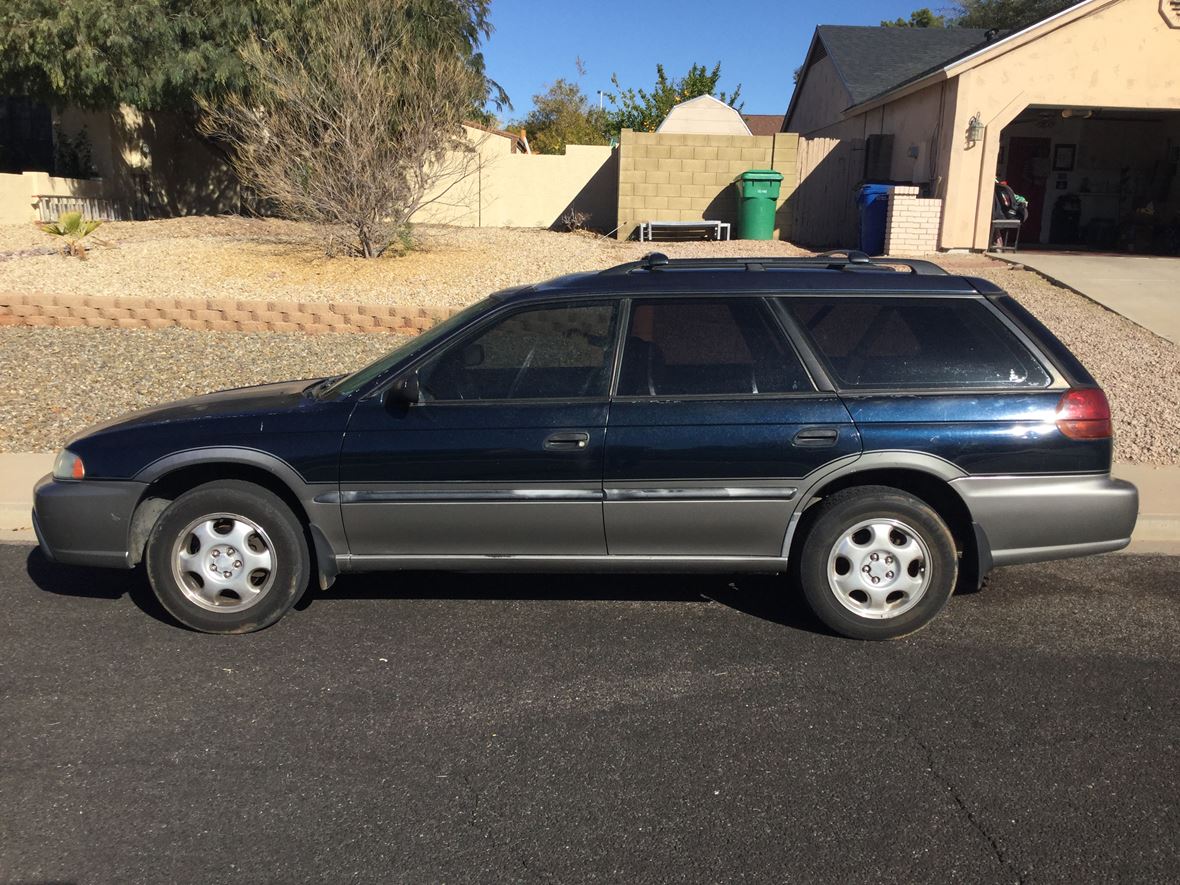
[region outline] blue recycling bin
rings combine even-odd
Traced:
[[[885,184],[865,184],[860,187],[857,194],[857,204],[859,212],[859,250],[871,256],[879,256],[884,254],[888,200],[892,186]]]

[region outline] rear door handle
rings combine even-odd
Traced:
[[[812,428],[805,428],[797,432],[792,439],[792,444],[798,447],[825,447],[835,445],[839,438],[839,430],[835,428],[814,427]]]
[[[590,439],[590,433],[582,431],[565,431],[552,434],[544,440],[544,449],[548,451],[579,451],[584,450],[588,447]]]

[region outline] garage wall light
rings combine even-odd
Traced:
[[[978,112],[969,119],[966,136],[968,147],[972,147],[981,140],[983,139],[986,128],[982,122],[980,114]]]

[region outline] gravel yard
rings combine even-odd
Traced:
[[[221,333],[195,332],[179,329],[141,330],[66,329],[9,327],[0,329],[0,426],[0,451],[52,451],[85,426],[140,408],[217,389],[288,379],[318,377],[361,367],[406,339],[390,335],[337,334],[328,335]]]
[[[45,247],[43,235],[31,227],[0,227],[0,291],[78,294],[225,295],[254,299],[353,300],[432,306],[461,306],[504,286],[631,260],[653,247],[540,230],[420,228],[421,250],[406,257],[369,261],[324,258],[313,228],[288,222],[233,218],[188,218],[157,222],[110,224],[99,230],[113,245],[95,248],[88,262],[35,253]],[[0,451],[51,450],[86,425],[136,408],[208,390],[286,378],[328,374],[360,366],[398,343],[391,336],[262,334],[0,327],[0,420],[5,428]],[[947,270],[989,278],[1013,294],[1067,343],[1103,385],[1112,400],[1116,427],[1116,457],[1123,462],[1180,465],[1180,348],[1122,317],[1035,274],[980,256],[937,256]],[[806,254],[790,244],[737,242],[657,244],[672,256]]]
[[[324,256],[324,232],[310,225],[274,220],[222,217],[104,224],[95,234],[107,245],[94,245],[86,262],[42,252],[53,244],[34,226],[0,226],[0,291],[18,293],[50,292],[54,294],[219,297],[256,300],[387,303],[408,306],[463,306],[495,290],[573,272],[599,269],[638,258],[653,247],[635,242],[622,243],[590,234],[569,234],[533,229],[420,226],[414,229],[419,247],[408,255],[371,260]],[[749,254],[751,244],[735,241],[718,243],[691,242],[659,244],[660,249],[675,257]],[[806,254],[788,243],[776,241],[758,246],[760,254]]]

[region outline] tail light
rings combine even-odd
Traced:
[[[1112,437],[1111,417],[1108,401],[1102,390],[1098,388],[1070,389],[1061,397],[1056,410],[1056,425],[1062,434],[1073,439],[1102,439]]]

